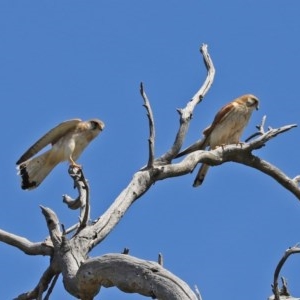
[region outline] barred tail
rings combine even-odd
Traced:
[[[30,190],[35,188],[38,187],[56,165],[58,163],[52,164],[48,158],[49,158],[50,150],[38,156],[28,160],[20,164],[18,167],[19,172],[18,173],[21,177],[21,188],[25,190]]]

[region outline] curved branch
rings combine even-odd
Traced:
[[[275,270],[274,275],[274,279],[273,283],[272,288],[274,295],[275,300],[280,300],[280,295],[287,296],[285,291],[285,295],[279,289],[278,280],[280,272],[284,264],[290,255],[293,254],[300,253],[300,249],[298,246],[294,246],[289,248],[285,251],[283,256],[279,262]],[[286,292],[286,287],[284,289]]]
[[[233,159],[231,161],[240,163],[245,165],[256,169],[268,175],[274,179],[281,185],[292,193],[300,200],[300,190],[298,185],[294,180],[294,179],[289,177],[283,172],[278,168],[270,163],[258,157],[251,154],[247,155],[240,155]]]
[[[181,148],[187,132],[189,127],[189,124],[193,114],[194,108],[195,110],[196,105],[200,103],[209,90],[213,82],[215,74],[215,69],[212,61],[208,52],[208,46],[205,44],[203,44],[200,49],[201,54],[202,52],[204,62],[207,70],[207,76],[204,82],[201,87],[187,104],[185,108],[177,110],[180,115],[180,126],[178,131],[176,135],[174,143],[170,150],[156,160],[158,164],[163,162],[168,163],[178,154]]]
[[[67,195],[63,195],[63,202],[67,204],[69,208],[74,210],[80,208],[80,221],[79,225],[73,226],[66,231],[69,232],[78,226],[77,233],[83,228],[87,225],[90,215],[89,186],[87,181],[85,178],[83,173],[81,169],[75,166],[70,166],[68,170],[69,175],[70,175],[74,182],[74,187],[76,187],[78,191],[78,196],[74,201],[71,197]]]
[[[92,299],[98,293],[101,286],[108,287],[114,286],[127,293],[138,293],[144,296],[161,299],[176,300],[196,300],[197,298],[193,291],[189,288],[187,284],[167,270],[155,262],[142,260],[129,255],[119,254],[107,254],[102,256],[85,261],[80,267],[77,274],[78,286],[79,286],[81,299]]]

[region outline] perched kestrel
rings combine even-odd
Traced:
[[[56,165],[61,162],[67,161],[72,165],[80,167],[75,162],[89,143],[104,129],[104,123],[98,119],[94,119],[87,121],[83,121],[79,119],[72,119],[61,123],[52,129],[42,137],[21,156],[17,163],[20,176],[21,176],[21,188],[30,190],[35,188],[41,184],[41,183]],[[53,145],[52,148],[38,156],[32,157],[49,144]]]
[[[204,130],[203,133],[204,137],[186,149],[179,153],[176,157],[179,157],[188,154],[197,150],[204,150],[207,146],[210,149],[214,149],[220,146],[231,144],[236,144],[240,143],[240,137],[249,120],[254,109],[258,109],[259,101],[257,97],[251,94],[247,94],[237,98],[223,107],[221,109],[216,115],[211,125]],[[196,187],[202,184],[209,168],[208,164],[202,164],[194,181],[193,186]]]

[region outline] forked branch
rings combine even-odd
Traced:
[[[208,46],[204,43],[199,50],[202,54],[205,66],[207,70],[207,75],[205,80],[201,87],[187,104],[185,108],[177,110],[180,116],[180,125],[173,144],[170,150],[168,151],[155,161],[157,164],[166,163],[170,163],[173,158],[178,154],[183,144],[186,134],[188,130],[190,121],[192,117],[196,105],[200,103],[203,99],[209,90],[212,85],[214,79],[215,73],[215,69],[212,61],[208,52]]]

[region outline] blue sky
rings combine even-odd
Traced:
[[[32,241],[42,241],[48,233],[38,205],[48,206],[56,211],[62,223],[68,226],[77,221],[78,213],[67,209],[62,203],[61,195],[67,193],[74,195],[66,164],[59,165],[38,189],[28,192],[21,190],[14,163],[28,147],[51,128],[62,121],[73,118],[87,119],[95,117],[102,119],[106,125],[105,131],[84,153],[79,160],[91,185],[92,218],[96,218],[102,214],[148,159],[148,122],[139,91],[139,83],[143,81],[154,112],[156,128],[156,154],[161,155],[172,145],[178,126],[177,108],[184,107],[205,79],[206,73],[199,50],[202,43],[207,44],[216,69],[214,84],[202,103],[197,107],[185,142],[185,147],[200,137],[203,129],[209,125],[218,109],[233,98],[246,93],[254,93],[260,100],[260,110],[255,112],[243,137],[253,134],[263,115],[267,115],[267,126],[276,127],[300,122],[299,84],[300,54],[300,3],[296,0],[193,1],[123,0],[99,1],[6,1],[0,2],[0,88],[2,133],[1,174],[2,208],[0,212],[0,228],[25,237]],[[187,282],[191,286],[197,285],[204,299],[234,299],[242,295],[244,300],[265,299],[270,295],[274,270],[285,249],[300,242],[299,228],[300,204],[296,198],[273,180],[253,169],[231,162],[211,169],[202,188],[192,188],[194,174],[158,182],[140,199],[134,204],[111,234],[92,252],[93,256],[122,251],[127,246],[133,256],[155,261],[159,252],[164,254],[165,267]],[[1,299],[10,299],[34,287],[48,264],[48,257],[29,257],[18,250],[0,243],[0,291]],[[300,174],[299,153],[299,129],[295,128],[273,140],[254,153],[274,164],[292,177]],[[299,297],[300,257],[294,256],[287,263],[281,274],[287,278],[292,294]],[[142,299],[137,295],[123,294],[116,289],[102,289],[97,299]],[[51,299],[74,299],[63,290],[60,278]]]

